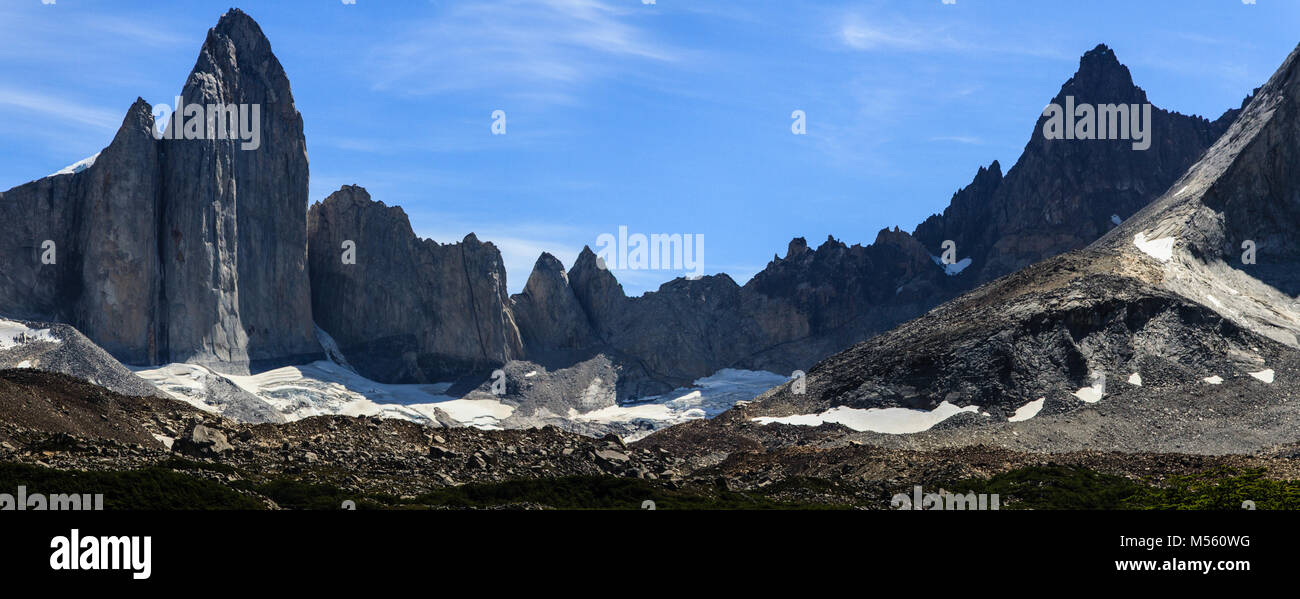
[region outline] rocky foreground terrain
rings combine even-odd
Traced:
[[[105,492],[108,509],[171,508],[232,508],[343,509],[347,500],[360,508],[643,509],[644,500],[654,501],[657,509],[890,508],[890,498],[920,485],[928,489],[966,490],[1006,478],[1033,476],[1034,494],[1012,486],[1007,507],[1156,507],[1160,505],[1117,503],[1127,497],[1149,495],[1184,477],[1246,475],[1257,500],[1277,502],[1263,507],[1286,507],[1300,489],[1289,482],[1300,478],[1300,445],[1280,446],[1251,455],[1200,455],[1092,450],[1048,454],[982,444],[928,449],[886,448],[859,441],[844,427],[740,424],[721,435],[706,420],[684,424],[629,445],[614,437],[594,438],[549,427],[525,430],[484,431],[471,428],[438,428],[395,419],[330,416],[308,418],[291,423],[245,424],[196,410],[176,400],[121,395],[67,376],[24,369],[0,371],[0,490],[23,485],[48,492]],[[1043,504],[1042,488],[1059,486],[1063,495]],[[1104,496],[1113,504],[1086,504]]]

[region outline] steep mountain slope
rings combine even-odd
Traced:
[[[1113,218],[1127,219],[1168,188],[1233,122],[1240,110],[1230,110],[1214,122],[1152,107],[1147,131],[1150,149],[1135,151],[1131,139],[1085,140],[1048,140],[1042,132],[1048,116],[1040,116],[1020,159],[1003,178],[996,163],[958,194],[943,214],[932,216],[916,228],[915,237],[937,256],[944,240],[954,240],[960,256],[973,258],[970,274],[977,283],[983,283],[1053,255],[1086,246],[1114,227]],[[1150,102],[1145,91],[1134,85],[1128,68],[1119,63],[1113,51],[1102,44],[1082,56],[1078,70],[1050,102],[1064,107],[1071,99],[1076,106],[1141,105]]]
[[[1114,217],[1127,218],[1164,190],[1232,123],[1239,111],[1231,110],[1214,122],[1153,108],[1147,129],[1153,143],[1147,151],[1133,151],[1131,140],[1047,140],[1041,132],[1046,117],[1039,117],[1022,157],[1005,177],[996,161],[954,196],[950,208],[919,225],[914,236],[895,229],[881,230],[873,244],[848,246],[832,238],[813,251],[801,237],[792,241],[784,258],[777,257],[742,288],[723,274],[691,281],[680,278],[638,298],[626,297],[612,274],[598,267],[595,254],[586,249],[566,277],[597,338],[588,353],[612,350],[652,378],[675,384],[727,367],[790,372],[906,320],[978,284],[1037,261],[1088,244],[1114,226]],[[1109,48],[1102,45],[1082,56],[1078,72],[1059,90],[1054,102],[1146,104],[1147,98]],[[960,261],[952,266],[937,263],[945,241],[953,241]],[[562,348],[534,342],[534,353]],[[563,309],[553,305],[542,310],[551,314]],[[574,352],[572,339],[566,339],[568,353]],[[523,328],[524,337],[542,337]]]
[[[138,377],[74,328],[65,324],[0,319],[0,369],[31,369],[63,374],[78,378],[120,394],[134,396],[149,396],[161,394],[154,386]]]
[[[162,216],[158,242],[162,254],[167,353],[160,361],[180,361],[259,368],[321,356],[312,323],[309,279],[306,264],[306,207],[308,200],[308,165],[302,119],[295,107],[289,81],[259,26],[245,13],[233,8],[211,29],[181,95],[186,105],[241,105],[260,110],[260,139],[249,145],[238,139],[160,139],[162,171]]]
[[[245,139],[214,139],[217,127],[200,116],[181,127],[174,114],[165,139],[155,139],[153,109],[141,99],[133,103],[112,143],[94,160],[0,194],[0,314],[18,318],[66,322],[73,325],[120,360],[140,365],[192,360],[231,373],[322,356],[312,323],[306,256],[306,214],[308,171],[301,117],[294,106],[288,79],[256,22],[234,8],[211,29],[182,93],[184,103],[206,111],[217,105],[257,107],[245,122],[260,138],[245,150]],[[203,138],[183,139],[187,130]]]
[[[1255,96],[1220,140],[1160,198],[1087,249],[1054,258],[994,281],[893,330],[822,361],[808,372],[805,393],[788,384],[773,390],[730,418],[762,422],[838,422],[859,430],[879,430],[885,407],[936,411],[946,404],[969,410],[953,423],[1023,421],[1111,402],[1129,407],[1118,410],[1105,406],[1121,428],[1126,414],[1151,416],[1144,404],[1174,406],[1187,397],[1200,398],[1199,429],[1217,434],[1182,439],[1203,451],[1242,450],[1295,439],[1300,433],[1296,410],[1285,402],[1298,388],[1300,312],[1285,290],[1293,286],[1300,226],[1300,182],[1294,174],[1300,159],[1300,47]],[[1181,426],[1173,417],[1145,435],[1123,439],[1123,445],[1159,444]],[[1260,248],[1254,264],[1241,247],[1249,240]],[[934,433],[955,443],[959,437]],[[1055,431],[1069,429],[1057,419]]]
[[[505,269],[498,250],[490,243],[482,243],[471,233],[458,243],[444,245],[415,235],[403,210],[376,202],[359,186],[346,186],[309,209],[312,305],[318,324],[334,338],[343,354],[360,372],[376,380],[399,383],[448,381],[467,374],[487,375],[497,366],[522,355],[522,341],[507,299]],[[352,242],[356,263],[345,263],[345,243]]]

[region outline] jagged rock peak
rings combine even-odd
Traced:
[[[828,235],[827,239],[822,245],[817,248],[817,252],[832,248],[847,249],[847,245],[841,241],[835,239],[832,235]]]
[[[270,51],[269,41],[253,18],[238,8],[232,8],[220,18],[216,26],[210,29],[205,46],[225,38],[232,41],[237,51],[247,50],[256,52],[261,50]]]
[[[1115,52],[1104,44],[1100,44],[1080,57],[1079,69],[1062,87],[1058,97],[1068,95],[1085,96],[1087,101],[1115,101],[1143,103],[1147,101],[1145,92],[1134,84],[1129,68],[1119,62]]]
[[[789,242],[787,252],[786,259],[788,259],[807,253],[809,250],[806,239],[803,237],[796,237]]]
[[[533,271],[555,271],[564,272],[564,266],[557,258],[548,252],[543,252],[536,261],[534,265]]]
[[[995,159],[987,168],[982,166],[978,169],[975,180],[977,182],[988,178],[997,179],[1001,179],[1003,176],[999,161]]]
[[[883,228],[879,231],[873,244],[880,245],[895,245],[897,246],[909,243],[911,235],[896,226],[892,228],[888,227]]]
[[[1122,68],[1123,66],[1119,61],[1114,51],[1104,43],[1099,43],[1096,47],[1086,52],[1080,59],[1080,70],[1093,69]]]
[[[347,199],[365,201],[372,201],[369,193],[364,187],[354,184],[349,185],[345,184],[338,190],[330,194],[324,201],[328,202],[335,201],[341,201]],[[384,203],[381,200],[380,204]]]

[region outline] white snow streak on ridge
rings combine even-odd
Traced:
[[[1175,237],[1169,237],[1153,240],[1147,240],[1144,233],[1137,233],[1134,238],[1133,243],[1140,250],[1161,262],[1168,262],[1172,257],[1173,247],[1176,241]]]
[[[61,342],[51,334],[50,329],[34,329],[17,322],[0,319],[0,350],[15,348],[26,343],[38,341],[55,343]]]
[[[96,161],[102,152],[101,152],[70,165],[48,176],[55,176],[79,173],[93,166]]]
[[[817,426],[824,423],[837,423],[859,432],[867,431],[891,434],[905,434],[922,432],[958,413],[967,412],[973,413],[978,411],[978,406],[970,406],[962,408],[945,401],[931,411],[902,408],[874,408],[862,409],[839,406],[816,415],[799,415],[784,417],[757,417],[752,420],[762,424],[781,423],[798,425]]]
[[[1142,386],[1142,379],[1139,373],[1135,372],[1136,373],[1131,374],[1127,381],[1130,384],[1136,386]]]
[[[1221,384],[1224,380],[1223,378],[1217,375],[1212,376],[1201,379],[1208,384],[1217,385]]]
[[[1012,416],[1007,421],[1014,422],[1026,421],[1036,416],[1044,406],[1045,402],[1045,397],[1029,402],[1016,410]]]

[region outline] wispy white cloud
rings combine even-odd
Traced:
[[[955,135],[951,136],[941,136],[931,137],[928,141],[935,142],[951,142],[970,145],[980,145],[984,143],[980,138],[972,136],[966,136]]]
[[[956,45],[954,40],[943,36],[941,31],[936,29],[925,29],[896,21],[888,25],[877,22],[872,22],[862,15],[854,13],[848,13],[842,17],[838,31],[840,40],[848,47],[859,50],[929,50]]]
[[[126,107],[122,107],[121,112],[106,109],[102,106],[78,103],[62,96],[50,95],[28,90],[0,87],[0,107],[20,110],[26,113],[48,119],[54,123],[74,123],[100,130],[112,132],[116,130],[126,112]]]
[[[638,66],[680,62],[686,52],[656,38],[637,21],[650,16],[640,4],[616,4],[599,0],[497,0],[457,5],[431,19],[411,25],[393,40],[375,47],[367,60],[375,89],[414,95],[486,90],[509,93],[546,104],[575,104],[578,87],[598,78],[619,75],[635,76]]]
[[[1055,60],[1073,60],[1077,57],[1040,39],[1018,39],[1000,32],[997,39],[984,38],[978,28],[960,28],[939,22],[920,22],[886,14],[870,14],[856,9],[832,14],[829,20],[831,30],[843,48],[856,51],[925,52],[1014,55]]]

